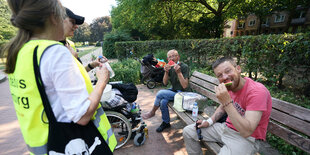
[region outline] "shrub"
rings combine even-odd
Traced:
[[[110,64],[112,68],[115,73],[115,77],[114,77],[109,81],[123,81],[123,83],[130,83],[139,84],[140,82],[140,63],[137,61],[133,59],[124,59],[124,60],[114,63],[112,63]]]
[[[166,63],[167,61],[167,52],[169,51],[165,50],[157,50],[154,55],[156,59],[163,59]]]
[[[102,46],[102,42],[96,42],[95,46],[98,47]]]
[[[115,58],[117,57],[115,53],[115,42],[125,41],[129,41],[133,40],[130,36],[130,34],[122,31],[117,31],[109,33],[104,36],[104,41],[102,46],[103,50],[103,55],[104,55],[108,58]]]
[[[295,91],[304,92],[304,94],[309,94],[310,88],[310,63],[309,59],[310,55],[310,36],[309,32],[304,34],[292,34],[270,35],[247,36],[231,38],[209,39],[172,40],[152,41],[135,41],[119,42],[115,43],[115,49],[119,59],[124,59],[128,57],[130,51],[134,51],[135,57],[139,57],[151,53],[162,50],[163,51],[167,51],[171,49],[176,49],[181,56],[181,60],[188,64],[190,67],[207,68],[211,65],[213,61],[219,57],[226,56],[232,56],[237,58],[237,60],[244,70],[249,76],[255,80],[257,80],[259,74],[271,84],[275,85],[279,88],[284,88],[284,86],[293,87]],[[289,82],[287,79],[291,79],[291,82],[284,85],[284,81]]]
[[[7,56],[5,55],[7,54],[3,51],[2,50],[5,45],[6,44],[10,41],[8,40],[0,40],[0,58]]]

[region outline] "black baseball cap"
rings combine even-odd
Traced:
[[[84,22],[84,17],[74,14],[70,9],[66,8],[64,9],[66,9],[66,13],[68,17],[74,19],[76,24],[79,25],[83,24]]]

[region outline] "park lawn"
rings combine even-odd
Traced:
[[[99,48],[102,48],[100,47],[94,47],[85,49],[81,48],[77,48],[79,49],[78,56],[81,57],[89,53],[94,51]]]
[[[4,70],[5,68],[6,58],[0,58],[0,70]]]

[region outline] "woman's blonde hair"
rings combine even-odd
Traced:
[[[12,12],[11,21],[12,25],[18,28],[17,35],[4,47],[3,51],[7,52],[7,59],[5,72],[9,74],[14,72],[16,63],[17,56],[19,51],[25,43],[29,41],[33,34],[35,30],[44,28],[47,20],[52,14],[57,20],[62,20],[65,14],[64,9],[61,4],[58,0],[7,0],[9,6]]]

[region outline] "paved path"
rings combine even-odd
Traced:
[[[99,48],[95,50],[95,51],[83,56],[83,57],[80,58],[83,63],[84,67],[85,66],[92,61],[92,55],[95,55],[97,57],[101,55],[102,55],[102,48]],[[93,80],[95,79],[94,73],[95,75],[95,70],[91,70],[89,73],[90,79]]]
[[[9,84],[7,79],[3,80],[5,81],[0,82],[0,91],[1,89],[0,98],[0,151],[2,155],[17,155],[28,154],[27,151],[26,145],[23,139],[17,119],[14,107],[10,93],[9,88]],[[1,71],[0,70],[0,74],[4,75],[5,74]]]
[[[95,50],[95,51],[83,56],[80,58],[83,63],[84,66],[88,65],[88,63],[92,62],[92,55],[95,55],[97,57],[101,55],[102,55],[102,48],[100,47]],[[88,71],[91,80],[94,80],[95,78],[94,73],[95,75],[95,69],[91,70],[89,73]],[[113,59],[109,60],[109,62],[113,62],[117,61],[116,59]]]
[[[161,123],[161,114],[160,110],[157,110],[156,115],[153,117],[145,121],[148,128],[149,138],[147,138],[144,145],[138,147],[133,144],[133,140],[130,140],[128,143],[118,150],[113,153],[116,155],[174,155],[187,155],[182,135],[183,130],[182,130],[185,125],[180,119],[178,119],[176,114],[171,110],[170,111],[171,124],[171,128],[165,130],[161,133],[156,133],[156,129]],[[136,103],[139,103],[142,110],[142,112],[146,112],[152,109],[153,104],[157,91],[164,88],[149,89],[144,85],[137,85],[139,91],[138,96]]]
[[[182,129],[185,124],[177,118],[176,114],[170,111],[171,123],[172,127],[169,129],[161,133],[158,133],[154,130],[160,125],[161,121],[161,114],[159,109],[156,113],[155,117],[145,121],[149,130],[149,137],[146,141],[144,145],[137,147],[133,145],[133,140],[131,140],[124,146],[118,150],[113,153],[116,155],[141,155],[145,154],[150,155],[187,155],[184,144],[182,136]],[[0,98],[0,149],[1,155],[18,155],[29,154],[29,153],[25,144],[20,130],[9,89],[9,84],[7,79],[0,83],[0,91],[1,89]],[[149,89],[144,85],[138,85],[139,94],[136,102],[140,104],[141,109],[145,112],[150,110],[152,108],[156,93],[161,88]],[[85,65],[91,60],[91,54],[81,57]],[[101,47],[92,54],[101,55]],[[1,72],[0,70],[0,74],[4,74]]]

